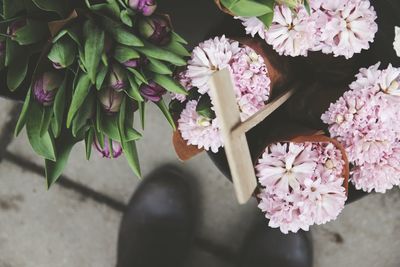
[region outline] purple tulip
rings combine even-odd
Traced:
[[[113,64],[111,67],[106,85],[106,87],[112,88],[113,89],[118,92],[123,91],[128,85],[127,77],[126,76],[123,69],[117,64]]]
[[[171,39],[172,32],[171,27],[169,20],[165,17],[161,16],[153,16],[153,17],[141,19],[139,23],[139,30],[141,35],[152,43],[158,45],[164,46],[170,43]]]
[[[147,58],[141,57],[137,59],[132,59],[127,61],[123,63],[124,66],[130,68],[138,68],[147,64],[148,62]]]
[[[155,0],[129,0],[129,5],[132,9],[137,11],[145,16],[151,16],[155,11],[157,7],[157,4]]]
[[[104,140],[104,148],[102,148],[97,139],[95,139],[94,144],[94,146],[99,153],[105,158],[118,158],[123,152],[121,144],[119,142],[111,140],[111,145],[110,147],[110,142],[108,137],[107,136]],[[111,155],[111,151],[112,149],[112,153]]]
[[[119,112],[123,94],[120,92],[118,92],[111,88],[106,88],[101,90],[98,94],[99,101],[100,101],[104,109],[107,113],[114,113]]]
[[[141,95],[147,100],[154,102],[159,102],[162,98],[162,96],[166,93],[166,89],[163,88],[163,87],[152,81],[148,83],[150,84],[142,84],[140,88]]]
[[[19,29],[23,28],[26,24],[27,23],[25,19],[21,19],[12,22],[7,29],[7,34],[11,36],[12,40],[13,39],[16,37],[16,33]]]
[[[51,72],[46,72],[41,75],[36,81],[33,88],[33,92],[36,100],[44,106],[49,106],[53,103],[55,95],[62,82],[62,76],[57,73],[53,71]]]

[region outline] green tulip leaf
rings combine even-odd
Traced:
[[[118,3],[114,0],[107,0],[107,3],[93,4],[95,5],[90,4],[91,1],[89,0],[85,0],[87,6],[93,11],[95,11],[104,14],[110,15],[115,18],[119,18],[121,12]]]
[[[108,115],[103,117],[102,120],[102,131],[105,135],[109,137],[113,140],[120,142],[121,141],[118,124],[119,118],[116,113],[112,115]]]
[[[142,139],[142,134],[141,134],[137,131],[131,127],[127,127],[126,130],[126,137],[125,137],[127,142],[132,141],[136,141],[140,139],[141,137]]]
[[[31,100],[31,89],[29,89],[26,96],[22,109],[17,122],[15,130],[15,137],[17,137],[25,125],[26,124],[29,107]]]
[[[81,40],[80,42],[78,31],[79,33],[79,24],[74,24],[74,25],[66,29],[61,30],[53,39],[52,42],[55,43],[59,41],[59,40],[67,35],[79,46],[77,47],[81,47]]]
[[[88,120],[92,117],[92,114],[94,114],[95,102],[95,98],[93,94],[89,94],[86,98],[81,106],[78,111],[72,123],[72,133],[74,137],[77,137],[82,128],[83,128],[88,125],[87,124]]]
[[[41,126],[42,113],[43,111],[41,106],[37,102],[33,101],[29,107],[29,114],[27,118],[26,129],[28,138],[31,145],[35,152],[39,155],[49,160],[54,161],[56,160],[56,152],[54,142],[54,140],[47,131],[43,136],[40,136]]]
[[[129,97],[139,102],[143,102],[144,100],[140,93],[139,87],[135,80],[134,75],[130,73],[127,73],[127,75],[130,85],[125,91]]]
[[[144,46],[143,42],[135,35],[131,29],[130,30],[124,27],[124,25],[120,23],[118,23],[109,18],[103,15],[102,19],[104,26],[106,30],[114,39],[117,42],[124,45],[131,46],[139,47]]]
[[[155,73],[166,75],[172,75],[172,72],[168,66],[161,61],[153,58],[149,58],[149,63],[147,67],[147,69]]]
[[[126,112],[126,97],[123,97],[123,99],[121,103],[118,119],[118,127],[119,135],[121,142],[122,145],[125,144],[126,140],[125,126]]]
[[[153,58],[169,62],[177,66],[184,66],[186,65],[186,61],[181,57],[172,52],[162,48],[156,46],[146,42],[145,43],[144,41],[145,45],[144,47],[139,47],[135,48],[136,50],[145,55],[151,58]]]
[[[269,3],[261,3],[257,1],[253,0],[241,0],[235,1],[233,4],[231,1],[227,0],[221,0],[222,4],[234,14],[237,16],[246,17],[257,17],[273,12],[273,9],[272,9],[270,4],[271,0],[269,1],[265,1]]]
[[[157,74],[155,74],[153,78],[154,81],[158,84],[166,89],[166,90],[171,92],[174,93],[187,95],[188,94],[184,87],[178,82],[173,79],[169,76]]]
[[[55,137],[58,138],[61,133],[63,117],[64,117],[65,107],[66,88],[67,82],[67,78],[65,78],[63,82],[59,88],[54,101],[54,110],[53,129],[52,127],[53,131]]]
[[[20,12],[24,10],[24,1],[22,0],[3,0],[2,3],[3,13],[3,17],[4,19],[8,19],[12,18]]]
[[[168,108],[163,99],[162,99],[156,103],[159,108],[162,112],[169,123],[172,127],[174,131],[176,130],[176,126],[173,118]]]
[[[68,67],[74,63],[76,54],[77,54],[77,47],[75,43],[72,39],[65,37],[63,37],[55,43],[53,45],[48,55],[48,58],[53,62],[60,64],[60,66],[64,68]]]
[[[91,80],[92,84],[95,84],[97,71],[99,66],[104,47],[104,40],[105,36],[104,32],[99,28],[93,20],[88,20],[84,26],[84,35],[86,40],[84,50],[84,58],[85,66]]]
[[[96,78],[96,89],[99,90],[102,88],[103,84],[107,74],[108,70],[107,66],[100,64],[99,71]]]
[[[185,45],[186,45],[188,44],[186,40],[184,39],[179,35],[175,32],[172,32],[173,38],[180,43],[181,43]]]
[[[91,88],[90,80],[89,76],[85,73],[82,73],[79,79],[74,92],[69,110],[67,118],[67,127],[70,128],[72,121],[74,118],[77,112],[83,103]]]
[[[56,12],[60,17],[65,18],[71,11],[70,7],[69,6],[69,1],[65,0],[56,0],[58,1],[52,0],[32,0],[37,7],[45,11],[49,11]]]
[[[97,132],[101,132],[103,128],[102,117],[102,107],[101,103],[98,102],[97,105],[96,110],[96,114],[95,129]]]
[[[57,141],[56,145],[57,151],[57,161],[45,160],[45,171],[48,190],[54,184],[56,183],[61,176],[66,166],[71,152],[76,143],[80,141],[80,140],[72,137],[70,133],[63,133],[61,138]]]
[[[144,46],[143,42],[135,35],[127,30],[121,27],[117,27],[119,28],[115,28],[112,32],[112,34],[114,38],[118,43],[130,46],[139,47],[140,47]]]
[[[271,25],[274,17],[274,13],[273,12],[269,13],[268,13],[257,18],[262,21],[267,28],[269,28]]]
[[[181,43],[176,39],[175,35],[172,35],[172,38],[170,43],[166,46],[164,48],[180,56],[187,57],[191,55]]]
[[[137,70],[132,68],[127,68],[128,70],[129,71],[134,74],[134,76],[140,81],[140,85],[142,83],[148,84],[148,82],[145,76]]]
[[[43,107],[42,118],[41,117],[40,128],[40,137],[43,137],[49,130],[50,124],[53,117],[53,107],[51,106],[49,107]]]
[[[140,54],[138,52],[131,48],[127,46],[124,46],[120,45],[115,48],[114,57],[118,62],[123,63],[129,60],[134,59],[138,59],[140,58]]]
[[[138,154],[135,141],[131,141],[124,144],[123,145],[123,151],[125,155],[125,157],[129,165],[135,174],[140,178],[141,176],[140,164],[139,161]]]
[[[138,103],[139,107],[139,111],[141,123],[142,129],[143,131],[145,128],[145,110],[146,102],[143,101]]]
[[[26,25],[15,32],[15,36],[16,35],[14,39],[21,45],[28,45],[40,42],[46,40],[46,39],[50,34],[46,23],[42,21],[33,20],[31,19],[27,19],[27,21]]]
[[[129,15],[129,14],[127,10],[123,10],[122,12],[121,10],[120,17],[121,21],[126,25],[130,27],[131,27],[133,26],[133,22]]]
[[[7,85],[10,90],[11,91],[15,91],[22,83],[24,81],[27,74],[29,62],[29,56],[25,53],[29,52],[27,51],[24,52],[20,51],[20,54],[16,55],[16,58],[13,58],[8,67],[7,78]]]
[[[94,130],[92,126],[87,133],[85,139],[85,143],[86,159],[89,160],[90,160],[92,150],[94,139]]]

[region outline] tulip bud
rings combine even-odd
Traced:
[[[104,109],[107,113],[114,113],[119,112],[123,94],[120,92],[118,92],[111,88],[106,88],[101,90],[98,94],[99,101],[100,101]]]
[[[15,39],[16,35],[16,32],[25,26],[26,26],[27,23],[25,19],[21,19],[12,22],[7,29],[7,34],[11,36],[11,39]]]
[[[53,63],[53,67],[56,69],[62,69],[68,67],[74,63],[76,54],[77,54],[77,48],[75,43],[72,39],[65,37],[53,44],[53,46],[48,55],[49,60]]]
[[[152,81],[148,83],[150,84],[142,84],[140,88],[141,95],[147,100],[154,102],[159,102],[162,98],[162,97],[166,92],[166,91],[163,87]]]
[[[123,69],[117,64],[113,64],[111,67],[106,85],[108,87],[113,89],[118,92],[122,91],[126,88],[128,84],[126,74],[125,74]]]
[[[41,75],[36,81],[33,87],[33,92],[36,100],[44,106],[49,106],[53,103],[54,99],[56,93],[58,88],[61,86],[63,79],[61,75],[60,76],[57,72],[51,71],[53,72],[46,72]]]
[[[123,65],[129,68],[138,68],[147,64],[148,62],[147,58],[141,57],[140,58],[134,59],[129,60],[124,62]]]
[[[152,16],[154,17],[144,18],[139,21],[139,28],[140,34],[154,44],[163,46],[169,44],[171,40],[172,31],[171,28],[170,23],[166,17],[160,16]]]
[[[94,146],[99,153],[105,158],[118,158],[122,153],[123,152],[121,144],[119,142],[110,140],[107,136],[104,141],[104,148],[101,148],[101,146],[97,139],[95,139],[94,144]],[[110,143],[111,141],[111,145]],[[112,155],[111,153],[112,151]]]
[[[148,16],[152,15],[155,11],[157,7],[157,2],[156,4],[155,0],[129,0],[129,6],[134,10],[144,15],[144,16]]]

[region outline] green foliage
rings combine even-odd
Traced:
[[[15,131],[17,136],[25,126],[29,141],[34,151],[45,160],[47,185],[49,189],[61,176],[74,145],[82,141],[85,141],[85,158],[90,159],[94,142],[103,149],[108,143],[120,143],[129,165],[137,176],[141,176],[139,157],[136,144],[143,135],[134,128],[134,118],[137,113],[143,128],[145,124],[145,109],[146,101],[140,91],[141,85],[154,81],[170,92],[186,94],[186,90],[172,77],[177,67],[185,66],[189,53],[184,46],[188,43],[175,32],[171,32],[170,42],[163,46],[153,43],[139,33],[136,22],[142,18],[136,11],[130,9],[125,0],[110,0],[102,1],[88,0],[82,1],[86,8],[79,7],[78,12],[74,12],[73,2],[66,0],[0,0],[0,32],[0,40],[5,42],[5,55],[1,59],[0,66],[7,74],[7,86],[10,91],[18,90],[23,86],[30,85]],[[121,98],[118,112],[111,114],[105,110],[108,104],[107,99],[99,99],[111,85],[117,89],[122,85],[123,89],[115,95]],[[155,103],[175,131],[175,123],[165,101]],[[126,67],[126,62],[138,59],[139,66]],[[122,70],[122,74],[115,75],[115,65]],[[11,36],[7,30],[11,26],[16,29]],[[50,78],[42,79],[44,73],[51,73]],[[43,97],[52,98],[48,100],[41,102]],[[54,77],[61,77],[59,84]]]
[[[215,113],[212,109],[212,105],[211,100],[208,94],[204,94],[200,99],[197,105],[196,110],[197,113],[202,116],[209,119],[213,119],[216,118],[216,114]]]

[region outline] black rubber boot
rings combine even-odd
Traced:
[[[193,240],[194,230],[194,226],[197,212],[194,200],[192,187],[188,177],[183,177],[182,173],[176,168],[172,166],[165,166],[155,171],[145,179],[134,194],[131,200],[128,208],[122,219],[120,230],[118,246],[118,260],[117,267],[180,267],[186,256]]]
[[[268,227],[266,223],[260,223],[251,231],[243,245],[238,267],[312,267],[313,259],[313,251],[311,238],[309,234],[301,231],[295,234],[282,234],[279,229],[273,229]]]

